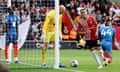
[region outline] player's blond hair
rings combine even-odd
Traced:
[[[66,9],[64,5],[60,5],[59,7],[61,15]]]

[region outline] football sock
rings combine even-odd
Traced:
[[[17,61],[18,61],[18,57],[15,57],[14,60]]]
[[[108,58],[108,54],[105,52],[104,53],[103,52],[104,58]]]
[[[6,61],[8,61],[8,50],[9,46],[7,44],[5,47],[4,53]]]
[[[99,50],[100,55],[104,61],[104,53],[102,49]]]
[[[112,58],[108,58],[108,63],[111,63],[112,62]]]
[[[91,52],[93,53],[92,54],[95,59],[97,62],[100,67],[102,65],[98,56],[97,55],[95,50]]]
[[[105,52],[104,53],[104,58],[108,61],[106,62],[111,63],[112,62],[112,58],[109,58],[108,54]]]
[[[46,64],[46,54],[47,48],[43,48],[42,51],[42,64]]]
[[[16,62],[18,59],[18,45],[16,43],[14,46],[13,44],[14,50],[14,56]]]

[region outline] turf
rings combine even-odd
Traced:
[[[84,50],[76,49],[70,50],[68,49],[64,50],[60,50],[60,61],[67,66],[66,67],[66,68],[55,69],[51,68],[47,69],[42,69],[41,66],[41,51],[42,50],[38,49],[33,50],[35,49],[30,50],[32,49],[28,49],[24,50],[19,50],[19,59],[21,63],[19,64],[14,64],[14,62],[9,65],[7,65],[10,69],[11,72],[119,72],[120,66],[119,67],[120,63],[120,53],[119,49],[118,51],[113,51],[113,62],[109,65],[106,67],[101,68],[103,69],[97,69],[97,64],[91,54],[89,50]],[[52,66],[54,62],[54,60],[53,51],[51,50],[49,50],[47,56],[47,64],[50,66]],[[70,66],[71,60],[74,60],[72,59],[77,59],[79,63],[79,66],[75,68],[74,68]],[[5,64],[5,62],[0,62],[3,64]]]

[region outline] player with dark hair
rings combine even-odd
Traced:
[[[112,28],[111,23],[111,21],[108,21],[105,23],[105,27],[101,27],[98,31],[99,38],[101,42],[101,45],[104,51],[104,57],[105,65],[106,65],[112,62],[112,44],[114,43],[115,39],[115,30],[116,29]]]
[[[87,11],[85,9],[81,9],[80,13],[81,11],[81,17],[78,23],[78,34],[84,36],[82,37],[86,40],[86,44],[87,46],[90,50],[93,56],[97,62],[98,63],[98,67],[99,69],[102,68],[102,65],[99,58],[96,53],[96,48],[98,50],[102,58],[103,58],[103,51],[100,45],[99,43],[98,45],[98,39],[96,35],[97,31],[97,24],[95,18],[92,16],[88,16]]]
[[[13,44],[14,52],[14,62],[17,63],[18,63],[18,45],[17,41],[18,37],[18,25],[19,17],[15,14],[14,13],[13,9],[11,8],[7,9],[10,10],[7,12],[9,12],[7,16],[6,17],[6,25],[5,23],[6,31],[6,41],[4,51],[6,62],[8,65],[10,62],[8,59],[8,52],[9,44],[12,43]]]

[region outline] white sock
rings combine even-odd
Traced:
[[[9,61],[7,58],[6,61]]]
[[[104,61],[104,54],[102,53],[104,53],[102,49],[99,50],[100,55]]]
[[[97,62],[100,67],[102,65],[98,56],[97,55],[95,50],[91,52],[93,53],[92,54],[95,59]]]
[[[18,57],[14,57],[16,58],[13,60],[18,61]]]

